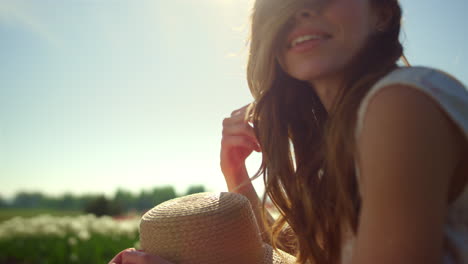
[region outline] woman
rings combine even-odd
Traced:
[[[267,221],[259,221],[266,241],[297,256],[300,263],[468,263],[468,165],[468,93],[463,85],[447,74],[424,67],[399,67],[396,62],[403,54],[399,39],[401,10],[397,0],[257,0],[254,6],[248,67],[248,83],[255,100],[253,104],[235,111],[224,120],[221,154],[221,167],[230,191],[242,193],[250,199],[258,219],[265,214]],[[262,151],[263,163],[256,176],[263,175],[266,183],[266,192],[281,213],[276,221],[263,212],[263,206],[250,182],[244,162],[252,151]]]

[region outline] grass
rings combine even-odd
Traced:
[[[42,209],[28,209],[6,208],[2,208],[4,209],[0,209],[0,223],[17,216],[25,218],[31,218],[40,215],[47,214],[53,216],[75,216],[83,214],[83,212],[79,211],[64,210]]]
[[[47,264],[84,263],[91,264],[106,263],[114,256],[123,249],[138,246],[138,235],[139,219],[125,220],[115,220],[110,217],[96,217],[92,215],[68,216],[53,216],[43,215],[29,218],[33,213],[44,214],[58,213],[50,210],[31,210],[10,210],[9,215],[21,215],[25,217],[0,223],[0,263],[19,264]],[[63,215],[67,212],[57,212]],[[70,212],[73,214],[78,212]]]

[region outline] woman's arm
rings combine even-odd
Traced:
[[[461,146],[465,146],[464,139],[453,123],[431,98],[413,88],[399,85],[395,85],[381,90],[372,99],[367,111],[363,128],[357,143],[360,156],[359,165],[361,170],[360,187],[363,202],[357,238],[354,250],[352,263],[357,264],[386,263],[416,264],[420,263],[431,264],[441,263],[443,255],[443,228],[447,211],[449,183],[461,156]]]
[[[223,120],[223,136],[221,144],[221,168],[229,191],[241,194],[248,198],[251,204],[264,242],[271,244],[271,239],[269,230],[274,223],[274,219],[268,211],[265,211],[265,221],[262,217],[263,203],[257,194],[251,182],[245,164],[245,159],[254,151],[260,152],[261,150],[252,127],[249,123],[246,115],[249,105],[245,106],[232,112],[231,116]],[[293,254],[295,249],[290,247],[291,243],[292,230],[286,229],[281,232],[278,247],[284,251]]]
[[[248,122],[246,115],[249,105],[245,106],[232,112],[231,116],[223,120],[223,129],[221,147],[221,168],[229,191],[239,193],[248,198],[252,206],[259,227],[265,242],[270,242],[266,231],[266,227],[261,217],[262,213],[262,203],[251,182],[245,164],[246,158],[254,151],[261,151],[254,133],[253,129]],[[267,221],[270,226],[273,222],[271,215],[267,214]]]

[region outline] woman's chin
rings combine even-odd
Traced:
[[[320,65],[320,67],[303,67],[299,69],[297,69],[293,71],[289,71],[290,76],[294,77],[296,79],[307,82],[312,83],[316,81],[321,81],[329,79],[332,79],[336,77],[340,71],[341,70],[337,70],[333,67],[323,67],[323,65]]]
[[[316,80],[319,80],[324,77],[322,76],[326,76],[326,72],[302,72],[304,73],[300,73],[292,74],[292,76],[296,79],[297,79],[301,81],[305,81],[311,83]]]
[[[308,81],[308,82],[321,79],[329,75],[332,70],[325,66],[329,66],[327,65],[315,65],[317,64],[312,65],[308,64],[310,65],[297,65],[297,67],[291,68],[288,71],[289,75],[296,79],[303,81]]]

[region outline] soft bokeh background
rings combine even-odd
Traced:
[[[159,185],[173,185],[178,192],[184,192],[190,185],[200,184],[213,191],[227,190],[219,166],[219,154],[222,119],[236,109],[250,102],[251,98],[245,79],[246,43],[251,2],[247,0],[15,0],[0,0],[0,195],[10,199],[18,190],[39,191],[49,194],[73,193],[80,194],[89,192],[111,194],[119,187],[135,191]],[[468,4],[467,0],[401,0],[404,11],[404,33],[402,37],[411,64],[432,66],[450,72],[463,82],[468,83],[467,50],[468,36],[466,14]],[[259,154],[249,159],[249,171],[254,172],[259,162]],[[256,187],[261,188],[261,180],[257,180]]]

